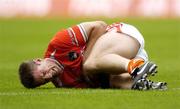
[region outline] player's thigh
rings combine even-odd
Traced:
[[[132,37],[129,36],[125,34],[114,32],[109,32],[105,34],[98,39],[93,48],[89,57],[91,58],[96,57],[94,58],[100,57],[104,55],[111,54],[116,54],[130,59],[135,57],[140,47],[140,45],[137,40]]]

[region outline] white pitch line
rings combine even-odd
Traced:
[[[77,94],[81,94],[79,93],[86,94],[91,94],[95,93],[108,94],[116,92],[118,90],[114,91],[116,90],[84,90],[86,91],[82,90],[78,90],[80,91],[75,92],[77,91],[73,92],[74,91],[62,91],[64,92],[60,91],[48,92],[22,92],[24,91],[20,92],[0,92],[0,96],[16,96],[25,95],[29,96],[42,95],[62,95],[66,94],[67,95],[72,94],[70,95]],[[172,91],[179,90],[180,90],[180,87],[176,87],[178,88],[173,88],[167,89],[167,91],[170,90],[174,90]]]
[[[12,96],[25,95],[31,95],[29,96],[33,95],[31,96],[36,95],[57,95],[70,94],[77,94],[74,92],[2,92],[1,91],[0,96]],[[86,92],[85,91],[85,93],[86,93]]]
[[[176,88],[172,88],[172,90],[180,90],[180,87]]]
[[[115,91],[111,90],[97,91],[99,90],[95,91],[91,90],[93,91],[88,90],[90,91],[82,91],[84,90],[77,92],[70,91],[66,91],[62,92],[63,91],[59,91],[55,92],[57,91],[53,92],[0,92],[0,96],[12,96],[27,95],[33,96],[36,95],[61,95],[68,94],[66,95],[71,94],[80,94],[81,93],[86,94],[101,93],[101,91],[103,95],[103,92],[107,94],[108,93],[115,93],[113,92]]]

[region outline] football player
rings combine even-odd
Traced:
[[[60,31],[54,36],[50,42],[46,51],[43,59],[35,59],[27,61],[22,62],[19,68],[20,79],[22,84],[27,88],[34,88],[44,84],[51,81],[56,87],[83,88],[111,88],[134,89],[146,90],[149,89],[163,89],[161,88],[167,85],[163,82],[153,83],[147,79],[148,76],[153,75],[157,72],[157,66],[155,63],[148,61],[148,57],[146,52],[144,49],[144,39],[140,32],[133,26],[128,24],[122,23],[115,23],[111,25],[107,26],[106,22],[100,21],[93,21],[91,22],[84,22],[66,29]]]

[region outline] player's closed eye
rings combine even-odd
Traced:
[[[41,63],[42,59],[36,59],[32,61],[35,62],[33,63],[40,65],[40,61]]]

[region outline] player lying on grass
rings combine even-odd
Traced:
[[[107,26],[106,22],[100,21],[94,21],[92,22],[85,22],[80,24],[61,31],[56,34],[52,39],[49,44],[44,56],[44,59],[37,59],[26,61],[21,64],[19,68],[19,72],[21,83],[27,88],[34,88],[44,84],[51,81],[56,87],[62,87],[85,88],[111,88],[134,89],[138,89],[142,90],[151,89],[162,89],[167,85],[163,82],[154,83],[148,80],[146,76],[154,75],[157,71],[157,65],[153,63],[148,61],[148,57],[144,49],[144,40],[142,36],[136,28],[130,25],[123,23],[118,23]]]

